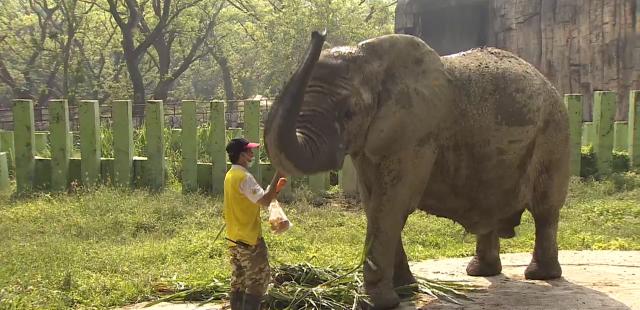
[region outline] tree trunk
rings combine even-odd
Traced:
[[[233,82],[230,68],[228,64],[228,61],[224,55],[220,57],[216,57],[216,61],[217,61],[220,67],[222,74],[223,80],[223,84],[226,100],[236,100],[233,86]]]
[[[143,78],[138,65],[139,61],[134,55],[129,54],[125,52],[125,60],[132,84],[133,90],[133,116],[142,116],[144,112],[145,96],[146,98],[144,85]]]
[[[237,110],[237,103],[234,101],[235,97],[233,85],[233,81],[230,68],[228,62],[227,58],[223,55],[220,56],[214,55],[214,57],[220,68],[222,73],[223,81],[223,86],[227,103],[227,108],[229,115],[229,122],[228,127],[234,128],[238,126],[239,118],[239,114]]]
[[[160,100],[167,100],[169,91],[173,88],[174,80],[172,79],[164,79],[159,82],[156,86],[154,90],[153,97],[153,99]]]
[[[153,99],[160,100],[167,100],[169,91],[173,88],[174,81],[169,74],[169,68],[171,63],[170,50],[170,46],[164,41],[164,37],[160,36],[155,42],[154,40],[153,46],[158,55],[158,68],[159,78],[155,88],[153,92]]]

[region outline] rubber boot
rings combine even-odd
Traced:
[[[243,310],[260,310],[261,308],[262,297],[260,296],[249,294],[244,294],[244,299]]]
[[[244,297],[245,294],[239,291],[232,291],[230,294],[230,300],[231,310],[242,310]]]

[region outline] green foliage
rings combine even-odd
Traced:
[[[306,49],[311,31],[328,29],[328,44],[334,46],[355,44],[365,39],[384,34],[393,33],[393,12],[394,6],[392,1],[377,0],[367,1],[339,0],[335,1],[315,0],[307,1],[297,0],[282,2],[270,2],[258,0],[244,1],[246,10],[230,10],[223,13],[232,22],[221,24],[221,31],[238,34],[234,36],[230,36],[221,41],[221,46],[225,54],[235,65],[234,75],[237,79],[245,96],[257,94],[275,95],[292,73]]]
[[[581,166],[580,177],[602,177],[598,175],[596,164],[596,154],[594,153],[593,147],[591,144],[581,147]],[[617,151],[614,150],[612,156],[612,171],[615,173],[625,172],[630,170],[630,161],[629,156],[627,152]]]
[[[332,46],[351,44],[379,35],[393,33],[394,0],[310,0],[273,1],[263,0],[244,0],[224,3],[221,12],[215,14],[221,0],[187,1],[172,0],[171,14],[177,13],[162,33],[165,42],[169,42],[167,63],[161,63],[157,45],[153,45],[140,55],[139,67],[148,96],[160,82],[177,78],[170,88],[169,99],[225,99],[224,81],[228,78],[237,98],[246,98],[256,94],[275,95],[294,70],[305,50],[312,30],[328,29],[328,41]],[[52,2],[40,0],[4,0],[0,10],[0,60],[15,83],[11,83],[6,79],[0,80],[0,95],[16,99],[23,90],[35,98],[41,94],[72,99],[97,99],[103,102],[113,99],[132,98],[133,89],[121,44],[122,33],[109,10],[107,0],[61,0]],[[139,46],[150,32],[158,23],[158,17],[146,1],[130,1],[137,4],[141,15],[135,30],[134,45]],[[201,37],[205,43],[195,51],[196,61],[190,64],[183,61],[190,58],[191,48]],[[127,9],[122,1],[115,1],[125,22],[128,17]],[[213,28],[207,33],[208,21],[213,21]],[[179,68],[184,64],[188,69],[181,74]],[[223,75],[223,66],[227,69],[229,76]]]
[[[40,194],[18,200],[8,196],[0,196],[0,300],[0,308],[109,308],[157,298],[176,291],[175,287],[168,288],[166,283],[181,283],[182,287],[199,287],[230,276],[225,240],[214,240],[222,224],[221,200],[202,195],[184,195],[177,189],[153,195],[145,191],[127,191],[101,187],[101,190],[64,195]],[[640,176],[633,173],[615,174],[602,181],[586,181],[579,178],[572,178],[566,204],[562,210],[558,239],[560,248],[564,250],[585,250],[608,249],[640,250]],[[307,262],[319,268],[338,268],[357,265],[362,253],[366,223],[364,213],[357,205],[336,206],[337,199],[317,208],[297,190],[294,197],[300,198],[284,206],[294,226],[285,234],[275,235],[265,230],[264,235],[270,250],[270,259],[274,267]],[[402,235],[410,262],[432,258],[471,256],[474,250],[474,238],[452,221],[418,212],[410,216]],[[534,240],[534,223],[529,213],[525,213],[515,238],[502,241],[501,252],[531,252]]]

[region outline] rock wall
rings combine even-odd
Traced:
[[[482,1],[476,0],[444,2],[440,0],[401,0],[396,9],[396,32],[418,35],[428,43],[434,42],[433,47],[442,54],[448,54],[472,47],[482,46],[469,39],[465,45],[460,43],[460,33],[476,33],[486,31],[485,45],[497,47],[514,52],[534,65],[553,82],[561,93],[581,93],[585,95],[585,109],[584,119],[591,120],[592,92],[598,90],[614,90],[618,92],[620,102],[616,118],[620,120],[627,118],[629,89],[640,89],[640,25],[637,20],[640,15],[640,0],[490,0]],[[469,23],[468,11],[472,6],[479,16],[485,9],[490,13],[485,23]],[[440,29],[434,29],[432,21],[443,20],[441,16],[447,16],[446,21],[439,23]],[[457,30],[456,25],[466,25],[466,31]],[[451,36],[458,38],[442,45]],[[432,25],[427,31],[424,25]]]

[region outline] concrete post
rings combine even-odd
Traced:
[[[580,176],[581,151],[582,129],[582,115],[583,111],[582,99],[582,95],[576,94],[565,95],[564,99],[565,105],[568,111],[570,139],[570,170],[572,175],[576,176]]]
[[[183,159],[182,168],[182,187],[184,192],[196,192],[198,189],[198,184],[197,180],[198,172],[197,162],[198,158],[198,149],[197,126],[196,112],[197,102],[192,100],[186,100],[182,102],[182,122],[181,143]]]
[[[594,95],[594,112],[593,117],[595,129],[595,135],[593,143],[595,155],[596,155],[596,166],[599,174],[607,174],[611,173],[612,169],[613,133],[613,125],[616,106],[616,92],[608,91],[597,91]]]
[[[211,181],[213,194],[222,194],[224,189],[224,180],[227,169],[226,165],[227,157],[225,147],[225,108],[224,101],[212,101],[210,107],[210,130],[209,139],[210,155],[213,166],[212,169],[212,177]]]
[[[51,151],[51,189],[54,191],[66,191],[68,184],[68,178],[70,155],[70,150],[71,146],[69,142],[69,121],[68,104],[67,100],[49,100],[50,123]]]
[[[8,157],[6,152],[0,152],[0,191],[6,191],[9,189],[10,185],[8,166]]]
[[[8,167],[11,175],[15,170],[15,159],[14,136],[14,131],[4,131],[3,129],[0,133],[0,141],[1,146],[0,151],[3,152],[7,152],[8,162]]]
[[[160,191],[164,188],[165,182],[165,164],[164,133],[164,121],[163,100],[148,100],[146,105],[145,120],[147,159],[147,183],[152,191]]]
[[[640,91],[636,90],[630,92],[629,110],[628,129],[628,149],[631,167],[636,169],[640,169]]]
[[[118,100],[113,102],[112,110],[113,120],[114,177],[114,184],[117,186],[130,187],[133,179],[133,153],[134,149],[133,144],[132,106],[131,100]]]
[[[312,175],[309,176],[309,187],[312,192],[316,193],[320,193],[324,192],[328,189],[329,183],[329,173],[327,172],[323,172]]]
[[[99,104],[97,100],[81,100],[79,104],[80,147],[81,155],[81,180],[83,185],[87,187],[94,187],[100,182],[101,176],[101,148],[102,144],[100,126],[100,117]]]
[[[627,151],[628,147],[628,125],[627,121],[614,121],[614,151]]]
[[[13,101],[14,132],[15,146],[15,158],[17,191],[19,194],[31,191],[33,186],[35,167],[35,152],[34,148],[35,144],[35,132],[33,102],[30,100],[26,100],[19,99]]]

